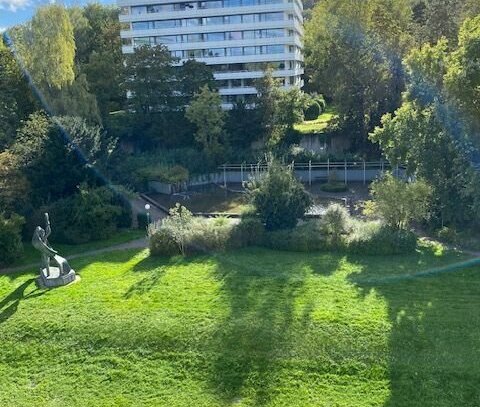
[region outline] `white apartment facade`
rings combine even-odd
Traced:
[[[181,60],[194,59],[212,66],[224,107],[231,107],[235,101],[242,99],[249,103],[253,100],[256,94],[254,80],[262,76],[267,64],[273,68],[275,75],[285,87],[302,86],[303,63],[302,46],[303,29],[302,4],[301,0],[216,0],[200,1],[158,0],[116,0],[121,9],[120,20],[122,24],[121,34],[124,53],[132,53],[135,46],[165,44],[173,55]]]

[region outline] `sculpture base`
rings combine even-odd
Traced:
[[[75,281],[79,278],[73,269],[67,274],[63,275],[60,274],[60,269],[57,267],[49,267],[50,273],[51,274],[47,275],[47,271],[45,268],[41,269],[39,278],[37,276],[37,282],[39,286],[47,288],[63,286],[71,283]]]

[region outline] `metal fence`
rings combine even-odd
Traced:
[[[328,161],[326,162],[291,163],[295,176],[301,181],[310,185],[315,182],[323,181],[324,182],[333,180],[347,184],[350,182],[361,182],[365,184],[383,175],[385,172],[390,171],[397,177],[405,177],[405,166],[393,166],[389,163],[385,161]],[[222,183],[226,186],[230,183],[242,183],[252,178],[256,178],[268,169],[268,164],[264,163],[249,164],[244,163],[242,164],[226,164],[219,167],[220,173],[215,174],[211,174],[211,182]]]

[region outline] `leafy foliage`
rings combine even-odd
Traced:
[[[124,204],[119,199],[108,187],[94,188],[90,188],[83,184],[79,188],[78,193],[59,200],[50,205],[41,208],[37,213],[49,212],[52,222],[52,240],[63,243],[76,244],[109,238],[117,231],[118,227],[131,227],[131,210],[129,206]],[[39,222],[37,219],[32,219],[31,223]]]
[[[365,209],[366,214],[371,215],[379,215],[391,229],[402,229],[406,230],[411,225],[412,221],[423,221],[427,219],[432,190],[430,186],[423,180],[417,180],[413,182],[407,183],[397,178],[390,174],[386,174],[381,180],[374,181],[371,186],[370,191],[373,197],[373,202],[368,203]]]
[[[286,167],[276,162],[271,162],[266,173],[261,176],[259,180],[253,180],[249,183],[248,188],[249,198],[251,203],[257,211],[261,219],[265,224],[267,230],[289,229],[294,227],[299,219],[303,218],[306,212],[312,203],[312,199],[301,183],[294,176],[291,168]]]
[[[19,258],[23,251],[23,246],[21,238],[21,230],[25,219],[17,215],[13,215],[7,218],[0,212],[0,251],[1,255],[0,260],[0,265],[7,265]]]
[[[225,114],[221,106],[221,98],[218,92],[210,90],[207,85],[204,85],[188,107],[185,115],[187,119],[196,125],[195,139],[200,144],[208,155],[213,158],[218,158],[222,150],[222,144],[224,137]]]

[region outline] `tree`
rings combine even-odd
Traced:
[[[95,124],[101,124],[101,119],[96,97],[89,90],[89,84],[85,74],[79,74],[71,84],[65,86],[61,89],[57,90],[51,90],[49,93],[49,106],[52,113],[57,116],[76,116],[86,120],[90,123]]]
[[[21,230],[24,223],[24,218],[14,214],[7,218],[0,212],[0,253],[2,253],[0,260],[0,265],[7,265],[13,262],[20,257],[23,251],[23,245],[21,239]]]
[[[408,173],[424,179],[433,187],[432,220],[440,226],[446,225],[463,226],[480,222],[477,208],[480,196],[476,187],[479,176],[471,164],[479,159],[476,148],[480,143],[478,104],[478,95],[474,90],[479,84],[476,65],[478,60],[476,45],[480,39],[479,18],[466,20],[456,49],[451,50],[446,39],[439,40],[436,45],[426,44],[420,48],[412,50],[405,59],[409,82],[404,102],[394,115],[388,114],[383,117],[381,126],[371,134],[371,139],[379,144],[389,160],[395,163],[406,163]]]
[[[175,87],[178,93],[182,95],[182,105],[185,106],[189,104],[195,94],[199,93],[204,86],[206,86],[211,89],[215,89],[216,86],[212,68],[204,63],[191,59],[186,61],[179,67],[177,67],[175,73],[177,86]]]
[[[37,207],[44,203],[71,195],[76,192],[78,185],[88,180],[93,183],[98,182],[87,161],[89,154],[96,154],[96,139],[98,135],[97,128],[93,127],[86,130],[80,125],[74,125],[77,120],[81,122],[81,119],[74,119],[70,120],[65,118],[59,119],[70,129],[68,133],[43,113],[39,112],[31,115],[19,130],[15,144],[11,147],[11,151],[15,156],[16,164],[21,170],[31,186],[30,202]],[[84,147],[85,155],[80,152],[77,146]]]
[[[465,19],[480,14],[480,4],[475,0],[418,0],[413,2],[412,6],[413,14],[413,25],[415,34],[419,43],[423,43],[427,42],[434,44],[442,38],[446,38],[451,45],[456,46],[459,29]]]
[[[173,65],[174,60],[171,55],[167,47],[162,45],[151,47],[147,45],[135,48],[134,53],[126,55],[123,88],[130,93],[129,103],[136,113],[145,115],[154,112],[166,110],[171,106],[174,97],[173,92],[173,86],[175,77],[175,73]]]
[[[252,142],[259,138],[259,128],[260,130],[259,116],[255,109],[248,108],[244,101],[239,101],[234,104],[232,109],[227,112],[226,123],[226,131],[229,143],[232,147],[249,148]]]
[[[303,218],[306,212],[312,203],[312,199],[301,183],[294,177],[292,169],[284,166],[276,162],[271,162],[266,173],[261,176],[259,180],[254,180],[248,184],[248,193],[250,202],[254,206],[265,226],[267,230],[274,230],[289,229],[294,227],[299,219]]]
[[[3,38],[0,38],[0,151],[10,146],[13,142],[15,138],[17,129],[20,125],[21,121],[26,119],[36,108],[37,104],[29,87],[28,83],[15,58],[11,50],[5,44]]]
[[[304,119],[304,111],[310,103],[310,98],[299,89],[295,87],[279,91],[279,97],[276,115],[278,124],[286,127],[288,131],[291,131],[296,123],[301,123]]]
[[[201,88],[200,93],[196,94],[193,101],[187,109],[185,115],[188,120],[196,125],[197,129],[195,135],[196,141],[201,144],[205,152],[213,158],[218,157],[222,149],[222,145],[224,133],[225,113],[221,106],[221,98],[218,92],[210,90],[206,84]]]
[[[22,210],[28,203],[30,192],[30,185],[25,175],[23,174],[22,169],[18,164],[16,158],[9,150],[0,152],[0,213],[5,213],[9,214],[15,211],[22,212]]]
[[[365,209],[366,215],[371,215],[375,214],[383,218],[387,226],[397,230],[404,229],[408,229],[412,221],[422,221],[427,218],[432,191],[431,187],[423,180],[418,180],[408,183],[396,178],[391,174],[387,174],[381,179],[373,182],[370,188],[370,191],[373,198],[373,202],[368,202]]]
[[[46,88],[60,89],[65,86],[71,84],[75,78],[74,71],[75,43],[74,38],[73,27],[64,6],[54,4],[38,8],[36,13],[32,19],[30,29],[27,35],[31,35],[31,46],[28,47],[29,56],[25,55],[20,55],[24,58],[27,67],[35,82],[39,85]]]
[[[263,137],[266,142],[272,138],[275,130],[275,117],[277,110],[278,99],[280,90],[280,85],[278,80],[273,77],[273,71],[271,68],[267,68],[264,73],[263,76],[255,81],[255,87],[257,91],[256,109],[259,119],[258,121],[260,125],[261,137]]]
[[[332,99],[339,112],[340,127],[346,129],[355,149],[368,150],[367,140],[368,134],[379,121],[383,113],[395,110],[401,102],[401,93],[404,88],[404,77],[401,60],[411,41],[408,31],[410,20],[410,6],[408,0],[368,0],[364,1],[346,0],[325,0],[316,4],[311,18],[306,25],[305,43],[306,71],[308,79],[307,89],[317,91]]]

